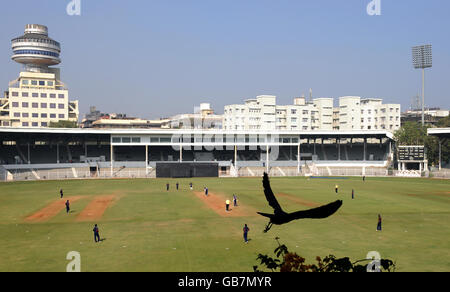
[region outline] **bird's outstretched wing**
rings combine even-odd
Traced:
[[[280,213],[284,213],[281,207],[276,199],[274,194],[271,188],[269,180],[267,173],[264,173],[263,180],[264,193],[269,204],[274,210],[274,212],[275,214]]]
[[[315,208],[307,210],[299,211],[288,214],[294,219],[307,219],[305,218],[314,219],[319,219],[328,217],[335,213],[341,206],[343,202],[341,201],[343,200],[338,200],[329,204],[325,205]]]

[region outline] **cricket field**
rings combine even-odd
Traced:
[[[342,207],[331,217],[319,220],[298,220],[282,226],[275,226],[267,233],[262,233],[268,220],[255,212],[273,212],[265,199],[260,178],[144,179],[40,181],[0,183],[0,271],[65,271],[70,261],[65,257],[73,250],[80,254],[81,271],[154,271],[199,272],[251,272],[258,263],[256,258],[259,253],[272,255],[277,246],[276,237],[292,251],[306,258],[306,263],[314,263],[316,255],[323,257],[332,254],[338,257],[349,257],[353,261],[364,259],[369,251],[377,251],[381,256],[395,261],[397,271],[450,271],[450,180],[399,178],[377,178],[367,177],[365,183],[360,177],[340,178],[324,178],[285,177],[271,179],[272,188],[283,208],[289,212],[311,208],[340,199],[344,201]],[[225,201],[233,198],[234,193],[238,199],[238,207],[231,206],[231,211],[225,212]],[[94,224],[98,224],[102,241],[95,244],[92,230]],[[244,244],[242,230],[245,223],[250,227],[249,244]],[[382,232],[376,231],[378,213],[382,218]],[[64,202],[70,201],[70,213],[66,212]],[[209,197],[204,196],[203,187],[209,187]],[[64,191],[64,199],[60,198],[59,189]],[[339,193],[335,194],[335,185],[339,185]],[[195,189],[189,190],[190,181]],[[350,198],[354,189],[355,199]],[[171,188],[166,191],[167,182]]]

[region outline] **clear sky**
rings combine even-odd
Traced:
[[[120,112],[145,118],[154,118],[192,112],[195,106],[202,102],[210,102],[217,113],[223,113],[223,105],[241,103],[245,99],[264,94],[277,95],[277,104],[291,104],[294,96],[308,95],[309,88],[313,88],[313,97],[335,97],[350,95],[383,98],[386,103],[400,103],[403,110],[410,107],[412,97],[421,92],[421,72],[412,67],[411,46],[429,43],[433,44],[433,68],[426,71],[426,105],[450,108],[450,0],[381,0],[381,16],[368,16],[366,7],[370,0],[146,0],[139,1],[97,0],[81,0],[81,16],[69,16],[65,10],[70,0],[6,0],[1,2],[0,35],[0,89],[6,90],[10,81],[16,78],[21,67],[11,60],[11,39],[22,34],[27,22],[48,25],[50,36],[62,44],[61,79],[69,86],[70,98],[80,100],[80,113],[83,117],[92,104],[104,112]]]

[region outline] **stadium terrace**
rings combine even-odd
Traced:
[[[243,131],[217,130],[183,130],[113,129],[108,130],[41,128],[0,128],[0,152],[1,176],[2,180],[20,180],[82,178],[147,177],[158,177],[158,166],[170,164],[174,168],[186,165],[187,173],[180,176],[197,176],[188,170],[203,164],[217,167],[207,176],[260,176],[265,171],[275,176],[322,175],[387,175],[387,168],[393,157],[393,134],[388,131]]]

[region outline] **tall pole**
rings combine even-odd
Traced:
[[[422,68],[422,126],[426,125],[425,124],[425,116],[424,112],[425,108],[424,105],[425,101],[425,68]]]

